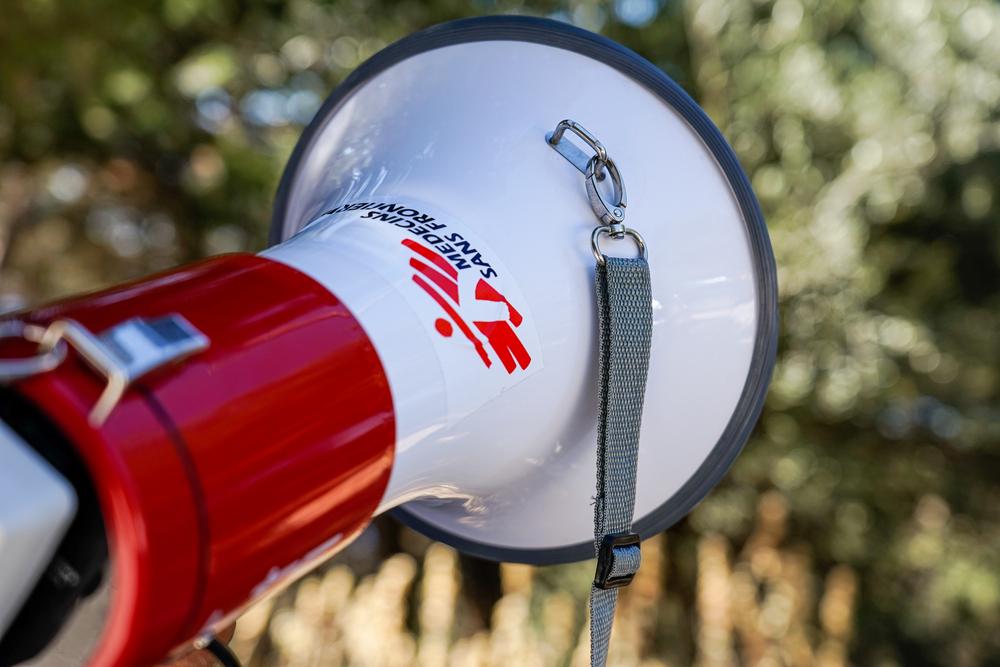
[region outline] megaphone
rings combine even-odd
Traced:
[[[5,464],[0,471],[0,527],[22,537],[19,550],[0,542],[0,628],[8,663],[36,654],[60,631],[54,650],[82,635],[90,642],[72,653],[96,665],[144,665],[230,621],[256,599],[271,593],[348,544],[376,514],[391,512],[413,528],[469,554],[502,561],[548,564],[592,558],[597,352],[591,235],[595,220],[582,175],[594,145],[613,154],[617,174],[590,174],[593,197],[625,206],[629,226],[642,231],[651,269],[653,333],[640,448],[634,530],[646,538],[679,521],[718,482],[743,446],[761,410],[775,354],[777,321],[775,267],[762,214],[735,156],[706,114],[658,68],[614,42],[559,22],[521,17],[493,17],[448,23],[408,37],[372,57],[335,90],[305,131],[283,175],[274,210],[271,246],[259,255],[225,255],[112,289],[12,316],[1,331]],[[597,252],[635,254],[631,240],[602,239]],[[568,117],[581,137],[552,142],[552,129]]]

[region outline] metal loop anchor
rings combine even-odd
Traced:
[[[581,125],[575,121],[568,119],[560,121],[553,132],[549,134],[546,138],[549,144],[558,149],[561,141],[566,130],[570,130],[586,143],[595,153],[598,158],[602,163],[607,161],[608,158],[606,149],[598,139]],[[580,171],[585,171],[578,163],[571,159]]]

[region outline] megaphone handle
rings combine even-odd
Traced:
[[[651,287],[648,264],[644,255],[636,258],[605,256],[604,261],[597,264],[596,281],[599,325],[599,411],[597,459],[597,491],[595,506],[595,543],[598,559],[596,575],[590,595],[591,665],[597,667],[605,665],[619,586],[630,584],[640,564],[639,536],[632,532],[640,428],[650,352],[652,327]]]

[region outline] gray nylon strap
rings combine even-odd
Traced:
[[[652,317],[652,301],[648,263],[642,258],[609,257],[597,267],[597,300],[600,332],[599,359],[599,384],[600,390],[597,465],[597,493],[595,501],[595,545],[599,554],[605,535],[630,532],[635,500],[639,434],[650,352]],[[591,666],[605,666],[618,592],[617,588],[602,589],[594,585],[591,591],[590,603],[591,623]],[[635,574],[640,564],[640,551],[637,545],[616,547],[613,551],[612,577]]]

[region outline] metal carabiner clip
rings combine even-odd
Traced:
[[[612,203],[607,200],[598,185],[598,158],[595,154],[589,161],[585,172],[588,197],[593,210],[602,223],[609,227],[614,238],[621,238],[624,233],[624,210],[627,205],[625,188],[619,170],[612,159],[606,158],[603,164],[611,178],[613,189]]]
[[[609,157],[606,149],[600,141],[584,127],[575,121],[566,119],[559,122],[554,131],[546,135],[547,143],[585,175],[588,196],[592,209],[603,225],[608,226],[613,238],[620,239],[625,235],[624,218],[627,199],[623,179],[614,161]],[[568,130],[577,135],[595,153],[589,156],[569,141],[563,141],[563,135]],[[603,180],[605,170],[612,180],[612,196],[610,202],[597,184]]]

